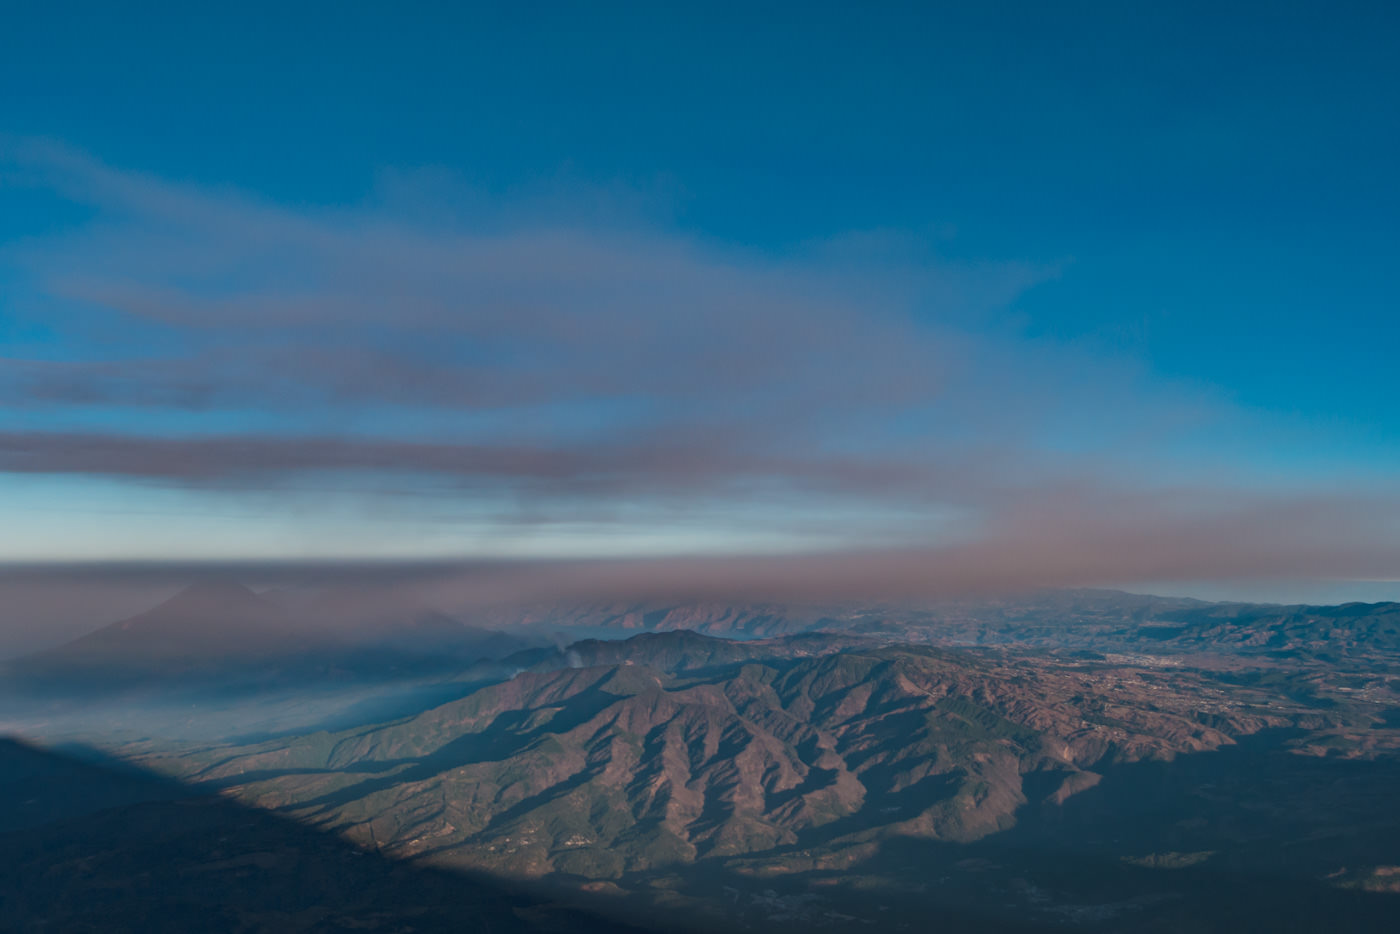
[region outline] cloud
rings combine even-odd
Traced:
[[[353,587],[380,594],[406,594],[467,615],[478,608],[586,600],[637,601],[737,600],[800,603],[901,603],[1024,592],[1047,587],[1110,587],[1147,581],[1210,582],[1317,580],[1329,578],[1394,579],[1400,562],[1400,499],[1347,495],[1257,497],[1241,500],[1203,490],[1181,490],[1165,497],[1069,495],[1005,513],[965,537],[943,544],[832,548],[801,554],[732,554],[561,560],[491,560],[147,562],[0,568],[0,588],[23,585],[32,589],[157,588],[214,578],[266,586]]]
[[[939,321],[998,307],[1055,271],[1016,263],[955,265],[934,259],[870,266],[863,246],[847,266],[827,246],[818,261],[721,248],[658,231],[542,224],[521,228],[494,222],[485,230],[422,228],[373,212],[297,212],[227,193],[215,194],[118,171],[62,149],[38,147],[26,157],[54,187],[97,208],[96,222],[21,250],[18,259],[47,300],[65,302],[76,324],[101,319],[104,329],[77,359],[8,361],[9,392],[34,404],[84,403],[201,410],[241,405],[301,410],[366,404],[485,412],[586,406],[653,422],[755,423],[762,434],[889,418],[941,399],[976,366],[1016,365]]]
[[[761,457],[733,452],[718,438],[680,439],[651,437],[630,445],[555,447],[449,444],[379,440],[243,435],[236,437],[168,438],[88,433],[0,432],[0,472],[42,474],[84,474],[224,485],[266,484],[269,479],[302,472],[368,471],[373,473],[430,474],[467,486],[484,483],[547,487],[552,491],[700,492],[747,482],[772,482],[830,492],[898,489],[907,497],[934,478],[934,471],[896,463],[833,458]]]
[[[1010,304],[1059,270],[1018,261],[953,262],[898,232],[860,232],[783,251],[714,243],[655,226],[501,209],[430,223],[381,205],[307,209],[119,170],[51,143],[11,145],[8,175],[90,208],[89,220],[5,249],[4,260],[22,286],[9,313],[42,325],[54,340],[0,358],[0,474],[108,477],[196,489],[283,489],[288,497],[349,476],[365,491],[418,484],[435,496],[472,500],[526,521],[622,511],[663,531],[679,514],[752,509],[752,529],[815,513],[851,516],[848,546],[827,557],[607,566],[619,586],[852,592],[879,586],[891,592],[1300,573],[1371,573],[1393,558],[1393,497],[1336,477],[1342,498],[1306,480],[1262,475],[1258,427],[1207,389],[1171,383],[1129,360],[1022,335],[1007,323]]]
[[[138,409],[145,425],[189,414],[254,413],[244,423],[347,438],[335,454],[329,441],[307,440],[304,458],[256,437],[206,442],[210,449],[233,455],[228,473],[331,468],[343,455],[368,468],[382,456],[409,470],[402,458],[415,451],[436,471],[449,441],[481,462],[487,446],[557,448],[560,436],[627,455],[683,450],[704,473],[717,458],[762,472],[776,460],[820,459],[849,448],[911,443],[910,420],[941,404],[943,422],[977,416],[949,395],[992,368],[1017,366],[927,312],[971,313],[1003,302],[1053,270],[981,263],[967,269],[944,263],[843,266],[836,247],[823,245],[819,262],[711,246],[654,230],[488,222],[485,229],[421,227],[373,211],[299,212],[227,192],[214,193],[119,171],[59,147],[29,143],[14,157],[53,189],[96,208],[96,220],[14,252],[50,327],[62,334],[61,354],[5,359],[0,387],[12,408],[32,413]],[[215,471],[198,465],[192,445],[150,440],[151,462],[167,456],[192,468],[152,469],[151,476],[208,480]],[[411,422],[436,443],[385,448],[375,436],[386,423],[400,436]],[[138,475],[131,453],[99,438],[88,447],[108,446],[113,473]],[[10,441],[10,469],[36,469],[43,459]],[[77,438],[42,441],[51,451],[76,456]],[[865,262],[871,248],[864,242],[851,252]]]

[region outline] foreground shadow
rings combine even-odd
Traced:
[[[782,867],[801,865],[811,852],[840,850],[842,841],[830,838],[729,863],[695,888],[737,890],[736,922],[752,889],[767,888],[780,903],[818,895],[820,901],[804,908],[813,919],[834,914],[876,919],[877,930],[923,931],[935,917],[941,930],[974,931],[1064,930],[1223,934],[1291,932],[1388,932],[1400,930],[1400,892],[1364,890],[1375,868],[1400,864],[1400,763],[1297,755],[1288,747],[1291,731],[1269,731],[1216,751],[1106,768],[1101,783],[1058,804],[1035,800],[1020,810],[1015,828],[960,845],[904,836],[872,841],[861,856],[836,870],[812,866],[798,878]],[[821,829],[843,830],[841,821]]]
[[[313,932],[342,930],[400,932],[558,932],[564,934],[623,931],[629,928],[531,892],[512,890],[488,879],[422,868],[361,850],[336,837],[220,797],[201,793],[86,750],[79,758],[0,738],[0,930],[28,932]]]
[[[1341,887],[1366,881],[1368,870],[1400,863],[1400,763],[1294,755],[1286,732],[1274,731],[1218,751],[1106,768],[1101,782],[1058,805],[1037,800],[1022,809],[1015,828],[967,845],[900,837],[868,841],[858,858],[825,868],[810,854],[840,852],[841,821],[797,847],[631,875],[618,881],[633,897],[559,898],[485,877],[435,870],[366,852],[331,834],[147,773],[88,749],[62,754],[0,739],[0,930],[34,932],[335,931],[625,932],[617,917],[665,930],[1021,932],[1068,930],[1099,932],[1392,932],[1400,918],[1400,895]],[[1053,776],[1026,784],[1032,800],[1053,792]]]

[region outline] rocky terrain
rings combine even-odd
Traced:
[[[1387,654],[1394,607],[1244,607],[1091,592],[969,608],[818,616],[729,639],[669,626],[678,616],[640,617],[648,629],[627,639],[590,639],[521,649],[506,639],[495,659],[460,658],[386,696],[379,674],[362,693],[218,699],[174,732],[169,721],[130,716],[120,731],[94,715],[85,734],[65,722],[65,734],[206,801],[212,795],[397,866],[507,881],[554,905],[558,900],[642,926],[703,931],[727,927],[921,930],[930,911],[946,930],[1316,930],[1326,917],[1347,930],[1387,930],[1400,840],[1400,671]],[[189,653],[170,605],[83,645],[164,638]],[[270,600],[235,590],[228,605],[261,611]],[[777,619],[777,609],[722,613],[718,620]],[[114,803],[108,817],[147,805]]]
[[[809,658],[745,663],[734,655],[781,655],[782,645],[765,647],[675,633],[608,646],[620,663],[524,673],[401,722],[196,755],[184,777],[237,788],[249,801],[344,831],[353,839],[405,856],[425,854],[528,876],[560,871],[604,878],[712,856],[747,854],[813,841],[835,855],[891,834],[966,842],[1008,827],[1026,800],[1025,776],[1049,799],[1061,800],[1098,782],[1097,767],[1215,749],[1237,736],[1290,722],[1255,692],[1227,699],[1217,686],[1131,670],[1040,667],[1016,660],[897,648],[840,651]],[[586,643],[565,653],[580,660],[600,647]]]

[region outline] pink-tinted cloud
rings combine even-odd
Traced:
[[[914,592],[1166,579],[1383,572],[1393,557],[1394,499],[1384,488],[1336,475],[1326,491],[1307,477],[1278,477],[1264,468],[1268,448],[1213,445],[1260,429],[1205,388],[1176,385],[1129,361],[1021,335],[1000,316],[1021,293],[1057,271],[1010,261],[954,263],[894,235],[855,235],[779,255],[636,225],[510,221],[508,212],[452,227],[426,226],[377,208],[301,210],[114,169],[58,146],[23,143],[8,158],[28,180],[94,209],[94,220],[9,250],[6,259],[27,290],[14,300],[61,338],[61,353],[11,353],[0,362],[0,473],[103,477],[192,488],[305,490],[323,477],[352,475],[366,489],[422,481],[436,495],[463,498],[524,517],[568,517],[649,503],[656,526],[678,513],[754,507],[754,527],[808,511],[853,515],[851,545],[840,556],[611,566],[589,579],[635,588]],[[952,509],[960,518],[953,527],[932,520]],[[886,549],[865,548],[883,526]]]

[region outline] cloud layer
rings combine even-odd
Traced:
[[[567,211],[553,221],[503,210],[446,226],[381,202],[350,209],[295,208],[122,171],[53,145],[22,141],[7,149],[6,185],[30,185],[89,212],[87,221],[5,249],[4,264],[20,287],[4,313],[45,338],[11,343],[0,363],[0,474],[115,478],[126,483],[221,491],[272,490],[293,499],[321,485],[349,483],[368,499],[405,488],[531,521],[621,510],[662,532],[675,517],[753,511],[753,532],[816,514],[847,516],[849,539],[839,555],[631,565],[589,575],[635,589],[910,593],[1020,586],[1292,575],[1383,575],[1397,566],[1396,498],[1345,477],[1294,479],[1266,470],[1268,436],[1206,390],[1169,384],[1128,361],[1019,336],[1006,313],[1020,293],[1054,277],[1055,270],[1012,261],[948,262],[930,248],[890,234],[860,235],[774,254],[636,224],[600,224]],[[406,202],[432,201],[435,181]],[[739,527],[732,551],[747,550]]]

